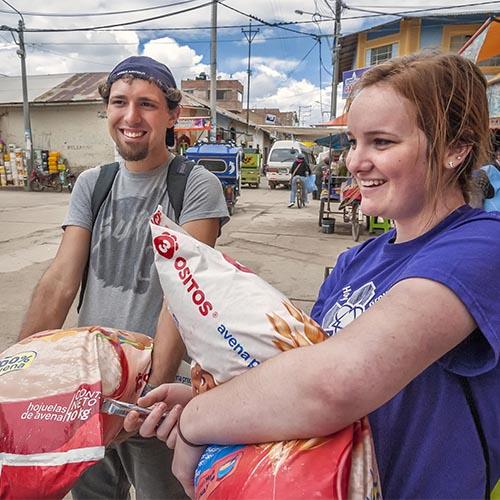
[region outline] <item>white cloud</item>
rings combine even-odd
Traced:
[[[209,75],[210,69],[209,64],[201,64],[203,56],[197,54],[195,50],[186,45],[180,45],[172,38],[167,37],[156,39],[149,42],[145,45],[143,54],[166,64],[172,71],[179,85],[182,79],[193,78],[203,71]]]

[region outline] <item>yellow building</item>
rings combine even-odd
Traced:
[[[352,79],[353,70],[365,68],[379,63],[396,56],[406,55],[426,49],[437,49],[447,52],[457,52],[490,16],[495,16],[494,12],[455,15],[445,14],[441,10],[426,17],[420,17],[414,16],[396,20],[346,36],[340,38],[340,80]],[[494,76],[500,71],[500,57],[495,57],[478,64],[488,79]]]

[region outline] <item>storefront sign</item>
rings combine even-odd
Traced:
[[[276,115],[272,114],[266,114],[265,121],[266,125],[267,124],[275,125],[276,123]]]
[[[175,131],[197,131],[210,130],[210,121],[208,117],[193,117],[191,118],[179,118],[177,123],[175,126]]]
[[[365,71],[369,69],[369,67],[359,68],[354,70],[348,71],[344,71],[342,79],[343,79],[343,85],[342,98],[345,99],[349,97],[351,91],[353,86]]]

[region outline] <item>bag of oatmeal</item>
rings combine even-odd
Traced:
[[[101,327],[78,328],[40,332],[29,337],[8,348],[0,357],[0,499],[63,498],[81,474],[104,456],[105,446],[115,438],[122,428],[123,418],[109,415],[100,412],[103,397],[135,403],[147,380],[151,362],[152,340],[145,335]]]
[[[237,261],[187,235],[182,229],[164,215],[160,207],[152,216],[150,224],[156,265],[168,307],[176,322],[189,354],[193,360],[191,374],[194,393],[204,392],[286,350],[319,343],[328,337],[316,322],[296,307],[282,294]],[[368,419],[364,418],[329,437],[242,446],[208,446],[195,473],[196,499],[230,498],[234,499],[263,498],[381,498],[375,454]]]

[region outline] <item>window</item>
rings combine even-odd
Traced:
[[[298,151],[290,149],[274,149],[271,153],[269,161],[278,162],[285,162],[294,161],[298,152]]]
[[[225,100],[226,92],[225,90],[217,90],[216,93],[216,100]]]
[[[372,48],[367,50],[366,57],[366,65],[370,66],[379,64],[396,56],[398,52],[398,43],[394,43]]]
[[[197,163],[204,166],[206,169],[212,172],[224,172],[226,169],[226,163],[224,160],[216,159],[211,159],[201,158],[203,159],[199,159]]]
[[[482,61],[477,65],[480,66],[487,67],[491,66],[496,67],[496,66],[500,66],[500,56],[496,56],[487,60]]]
[[[471,37],[471,35],[467,34],[460,34],[458,35],[454,35],[450,37],[450,46],[449,48],[450,52],[457,53],[463,46]]]
[[[185,93],[188,94],[194,94],[194,90],[192,89],[187,89],[182,91]]]

